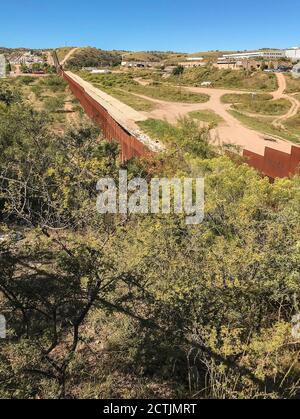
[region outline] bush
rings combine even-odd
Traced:
[[[64,95],[60,95],[58,96],[45,98],[44,103],[45,110],[51,113],[59,112],[59,111],[63,110],[64,106],[64,102],[65,98]]]
[[[10,105],[14,104],[12,103],[17,103],[21,101],[21,97],[19,93],[15,88],[11,88],[11,87],[8,83],[4,83],[0,81],[0,102],[2,102],[9,106]]]
[[[121,64],[122,57],[118,54],[109,53],[109,52],[101,50],[94,48],[85,48],[76,52],[72,58],[71,57],[67,64],[67,67],[73,69],[80,69],[84,67],[100,67],[113,66]]]
[[[45,77],[40,79],[40,85],[45,87],[50,90],[54,93],[61,92],[65,91],[67,84],[63,78],[56,75],[50,75],[52,76]]]

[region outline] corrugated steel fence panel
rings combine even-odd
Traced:
[[[247,158],[247,162],[249,165],[272,179],[288,177],[300,173],[300,147],[292,146],[290,154],[276,150],[272,148],[268,147],[265,148],[265,152],[263,156],[252,152],[244,149],[243,155]]]
[[[125,161],[135,157],[145,156],[150,154],[150,152],[146,146],[124,128],[116,121],[114,120],[105,108],[101,106],[98,102],[88,95],[84,89],[64,72],[62,70],[62,75],[68,83],[71,90],[80,102],[88,116],[101,128],[104,138],[110,141],[117,141],[121,146],[121,155],[122,161]]]

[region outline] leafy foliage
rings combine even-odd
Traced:
[[[150,120],[145,127],[167,141],[168,149],[165,154],[120,164],[117,144],[104,142],[94,126],[81,126],[58,133],[53,130],[49,118],[21,102],[7,102],[0,105],[0,213],[1,219],[0,262],[0,311],[7,319],[8,339],[0,343],[0,398],[74,398],[125,397],[253,398],[293,398],[299,396],[299,342],[291,335],[291,317],[299,311],[300,259],[299,228],[300,178],[279,180],[272,185],[240,161],[238,165],[209,145],[209,130],[202,130],[191,120],[181,120],[175,128],[165,122]],[[138,175],[167,177],[206,176],[206,210],[204,222],[199,226],[187,226],[181,215],[142,216],[129,214],[127,218],[109,215],[101,217],[95,210],[97,180],[105,175],[117,178],[120,167],[128,168],[130,178]]]

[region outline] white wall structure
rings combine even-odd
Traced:
[[[0,78],[5,78],[6,76],[6,60],[4,55],[0,55]]]
[[[300,47],[296,47],[294,48],[288,49],[285,51],[286,57],[292,60],[293,61],[300,61]]]

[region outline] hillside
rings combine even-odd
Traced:
[[[60,62],[61,62],[72,49],[76,47],[63,47],[61,48],[57,48],[56,50],[57,56]]]
[[[83,67],[100,67],[120,65],[122,57],[117,51],[113,52],[106,51],[91,47],[87,47],[85,48],[81,48],[77,50],[67,62],[67,67],[71,69],[80,69]],[[65,55],[69,52],[68,50]]]
[[[137,61],[142,60],[140,61],[160,62],[160,61],[176,59],[185,57],[187,55],[184,53],[171,52],[149,51],[143,51],[139,52],[129,52],[122,54],[124,62],[125,61]]]
[[[223,54],[230,53],[230,51],[206,51],[191,53],[167,51],[141,51],[103,50],[92,47],[82,47],[76,52],[68,62],[70,68],[77,68],[93,66],[101,66],[114,65],[118,64],[122,61],[138,61],[161,62],[172,64],[176,63],[190,57],[196,57],[200,56],[209,61],[213,61]],[[56,49],[59,60],[62,61],[71,50],[76,47],[64,47]]]

